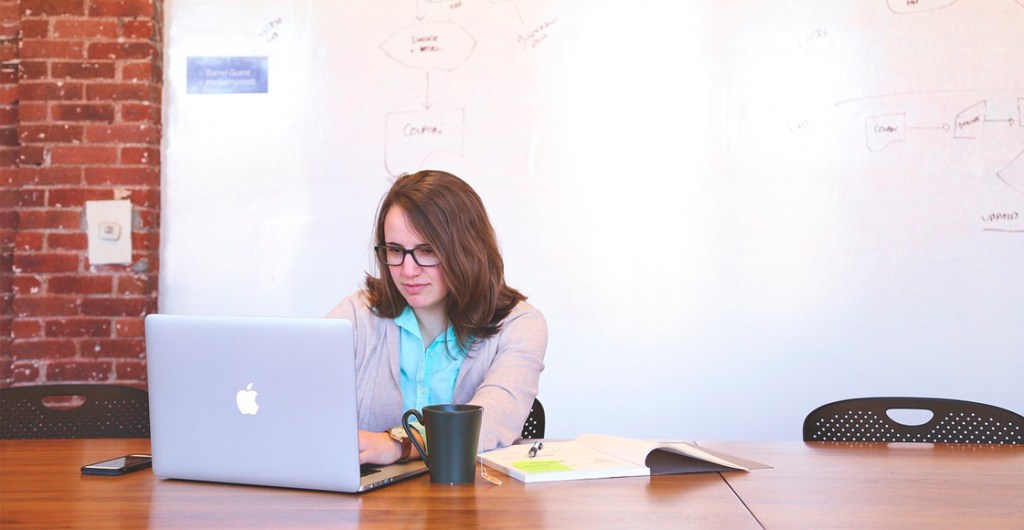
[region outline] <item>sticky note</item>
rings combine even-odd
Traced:
[[[513,462],[514,467],[527,473],[553,472],[560,471],[571,471],[571,468],[556,460],[528,460],[530,461]]]

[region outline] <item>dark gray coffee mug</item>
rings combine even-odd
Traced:
[[[402,425],[423,457],[429,469],[431,483],[460,484],[473,483],[475,479],[475,466],[483,408],[475,405],[444,404],[424,406],[422,414],[413,408],[405,412],[402,418]],[[409,425],[409,416],[414,416],[425,426],[427,443],[429,452],[419,444],[416,437],[412,436],[412,429]]]

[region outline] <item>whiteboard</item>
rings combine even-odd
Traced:
[[[857,396],[906,395],[971,399],[1024,412],[1024,161],[1024,0],[685,2],[646,0],[631,3],[535,0],[322,2],[168,0],[166,7],[165,116],[160,303],[161,312],[318,316],[359,287],[371,261],[372,217],[393,177],[427,167],[451,171],[469,181],[484,199],[501,241],[509,283],[524,292],[548,319],[550,340],[541,390],[551,438],[594,432],[641,437],[700,439],[799,439],[804,415],[823,402]],[[189,57],[266,57],[268,85],[263,93],[189,93],[187,83]]]

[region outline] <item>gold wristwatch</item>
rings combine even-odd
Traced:
[[[395,426],[397,427],[392,427],[385,431],[391,439],[401,443],[401,456],[398,462],[402,462],[408,460],[411,454],[412,448],[412,444],[411,440],[402,426]]]

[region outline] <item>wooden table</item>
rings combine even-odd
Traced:
[[[495,472],[505,483],[495,487],[479,477],[475,485],[449,486],[431,484],[426,474],[361,495],[163,480],[148,470],[112,477],[79,475],[81,465],[131,453],[148,452],[149,440],[52,440],[0,441],[0,528],[260,528],[309,528],[340,527],[395,528],[668,528],[672,527],[756,529],[760,527],[719,474],[684,475],[526,485]]]
[[[1024,445],[939,444],[896,443],[710,442],[702,445],[771,465],[774,469],[724,475],[729,483],[764,528],[829,528],[910,529],[914,528],[1003,529],[1024,529]]]
[[[149,440],[32,440],[0,442],[0,528],[299,528],[326,527],[407,528],[731,528],[1020,528],[1024,528],[1024,446],[805,443],[801,442],[704,442],[700,445],[772,465],[774,469],[718,474],[683,475],[534,484],[527,485],[494,472],[506,482],[496,487],[481,479],[467,486],[434,486],[425,475],[360,495],[163,480],[146,470],[119,477],[81,476],[78,468],[84,464],[149,449]]]

